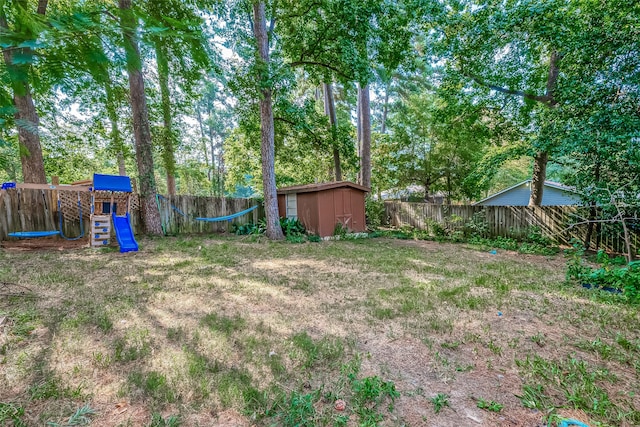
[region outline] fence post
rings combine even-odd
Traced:
[[[57,202],[59,196],[58,193],[58,189],[51,191],[50,198],[51,214],[53,223],[56,224],[56,219],[61,213],[58,207]],[[55,186],[59,186],[60,181],[58,176],[51,176],[51,184]]]

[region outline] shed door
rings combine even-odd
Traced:
[[[286,197],[286,217],[289,219],[296,219],[298,218],[297,207],[297,194],[293,193],[294,194],[286,194],[285,199]]]
[[[352,229],[352,217],[351,192],[347,189],[337,189],[334,193],[334,198],[335,214],[336,222],[341,223],[344,227],[348,229]]]

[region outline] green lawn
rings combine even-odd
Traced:
[[[27,251],[0,250],[0,350],[0,425],[42,425],[50,421],[60,425],[133,426],[279,425],[290,426],[405,426],[536,425],[563,415],[596,425],[640,425],[640,321],[636,309],[616,301],[616,296],[600,295],[564,283],[565,261],[562,256],[545,257],[500,251],[495,255],[464,245],[405,240],[373,239],[300,244],[260,242],[235,237],[142,239],[140,253],[121,254],[113,250]]]

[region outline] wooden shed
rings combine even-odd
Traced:
[[[322,237],[332,236],[338,223],[352,232],[362,232],[366,231],[365,212],[365,194],[371,192],[369,188],[347,181],[336,182],[286,187],[278,189],[278,201],[279,213],[281,217],[296,218],[304,224],[307,230]]]

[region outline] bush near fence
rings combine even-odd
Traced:
[[[407,226],[429,231],[435,227],[442,227],[449,230],[458,229],[474,234],[478,234],[488,238],[505,237],[519,239],[528,236],[533,228],[542,235],[561,245],[569,245],[575,241],[584,242],[587,232],[588,224],[578,224],[589,216],[589,208],[578,206],[543,206],[539,207],[515,206],[443,205],[393,201],[385,201],[386,215],[390,225],[397,227]],[[625,251],[624,241],[620,224],[602,223],[597,231],[595,226],[591,240],[593,249],[603,249],[608,252],[621,253]],[[636,255],[640,247],[640,221],[631,221],[631,243]]]

